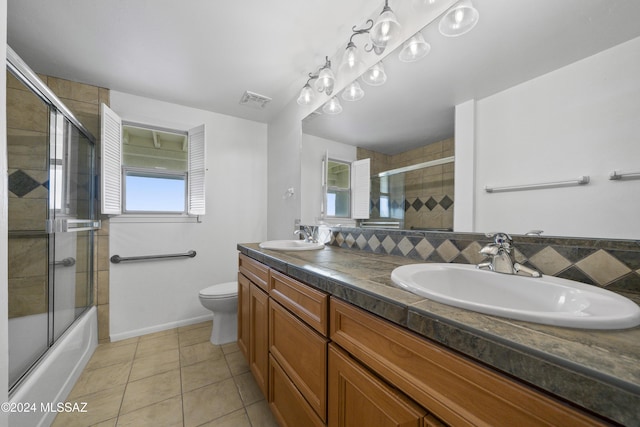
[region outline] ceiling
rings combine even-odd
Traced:
[[[208,0],[118,0],[88,1],[66,0],[8,0],[8,44],[37,72],[182,105],[267,123],[295,98],[305,81],[307,73],[322,65],[324,56],[331,56],[346,44],[352,26],[363,22],[384,5],[382,0],[252,0],[221,2]],[[481,20],[473,31],[459,38],[446,38],[439,35],[435,26],[428,26],[423,32],[433,47],[429,56],[412,65],[385,59],[389,79],[384,86],[367,91],[364,100],[350,106],[360,116],[358,120],[348,120],[346,113],[332,138],[354,144],[383,144],[404,128],[406,135],[400,136],[406,146],[452,134],[454,105],[469,99],[480,99],[640,35],[640,0],[473,0]],[[245,89],[274,99],[262,110],[238,104]],[[390,102],[378,128],[371,128],[372,107],[376,98]],[[415,117],[404,114],[407,105],[421,114]],[[413,127],[417,121],[425,125],[417,134]],[[404,94],[395,102],[389,93]],[[399,78],[403,66],[409,74]],[[409,80],[415,84],[407,89]]]

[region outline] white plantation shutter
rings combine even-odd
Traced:
[[[206,155],[205,142],[205,126],[204,124],[188,131],[188,137],[188,185],[189,189],[188,194],[188,213],[194,215],[205,215],[205,173],[206,169],[205,164]]]
[[[370,202],[370,160],[368,158],[352,162],[351,166],[352,182],[352,219],[368,219],[370,212],[369,206]]]
[[[101,210],[102,214],[121,214],[121,184],[122,176],[121,169],[122,151],[121,142],[122,140],[121,135],[122,129],[120,117],[102,102],[101,107]]]

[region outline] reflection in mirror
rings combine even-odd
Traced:
[[[312,114],[303,120],[303,133],[374,152],[368,155],[374,165],[380,156],[398,156],[454,137],[454,126],[463,130],[467,140],[456,135],[456,186],[465,185],[455,196],[456,218],[464,214],[464,226],[454,230],[480,232],[501,229],[518,234],[533,229],[545,229],[545,235],[614,238],[640,238],[640,223],[635,220],[640,204],[637,197],[628,197],[638,191],[638,181],[629,180],[622,185],[608,179],[612,169],[636,172],[640,145],[633,142],[640,129],[637,117],[640,106],[640,57],[634,53],[640,43],[640,2],[621,1],[577,0],[534,2],[516,0],[508,2],[476,1],[482,17],[473,31],[459,38],[443,38],[434,24],[420,31],[432,48],[428,55],[413,64],[400,62],[396,51],[381,59],[388,77],[384,85],[375,87],[363,84],[364,98],[355,102],[343,101],[343,113],[333,116]],[[491,194],[484,191],[485,185],[506,186],[561,181],[588,174],[592,182],[585,186]],[[405,187],[405,200],[427,202],[429,198]],[[430,222],[429,227],[450,228],[453,224],[442,216],[439,221]],[[409,228],[407,217],[421,215],[412,208],[406,210],[403,226]],[[449,171],[448,185],[453,186],[453,164],[437,168]],[[407,182],[414,183],[414,190],[425,186],[413,175]],[[389,209],[401,203],[401,197],[390,196]],[[457,108],[463,106],[464,120],[455,123]],[[432,171],[422,171],[422,179],[430,179]],[[371,205],[381,209],[376,193]],[[453,203],[454,197],[443,191],[437,196],[448,196]],[[444,200],[432,195],[435,203]]]
[[[413,230],[453,231],[454,171],[453,157],[454,153],[453,137],[394,155],[389,155],[360,148],[357,152],[358,158],[372,158],[370,219],[361,221],[360,226],[367,228],[395,228]],[[447,159],[445,164],[440,164],[440,159]]]

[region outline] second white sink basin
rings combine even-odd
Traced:
[[[324,244],[318,242],[314,243],[310,242],[306,242],[303,240],[273,240],[260,243],[259,247],[263,249],[277,250],[288,251],[300,251],[315,250],[319,250],[324,248]]]
[[[403,265],[393,270],[391,278],[396,285],[411,292],[442,303],[487,314],[538,323],[566,327],[592,329],[621,329],[634,327],[640,325],[640,307],[632,301],[620,295],[595,286],[550,276],[535,278],[497,273],[478,269],[473,265],[445,263]]]

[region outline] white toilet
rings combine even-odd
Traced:
[[[236,341],[237,339],[237,317],[238,295],[238,283],[237,285],[237,281],[213,285],[204,289],[199,292],[199,298],[202,305],[213,312],[213,326],[210,340],[212,344],[218,345]]]

